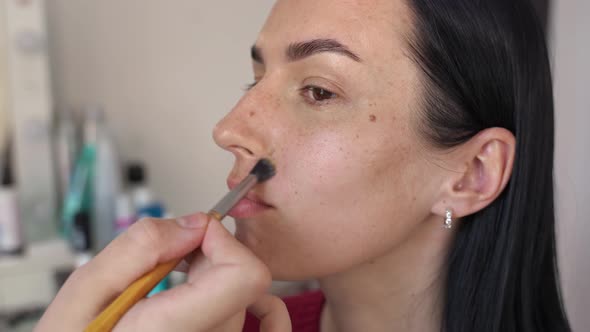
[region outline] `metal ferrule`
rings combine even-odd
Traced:
[[[255,174],[250,174],[232,190],[227,194],[210,210],[209,215],[215,215],[216,219],[220,220],[223,219],[233,206],[239,202],[257,183],[257,178]]]

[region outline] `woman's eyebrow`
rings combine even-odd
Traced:
[[[328,52],[343,55],[357,62],[361,62],[360,57],[349,49],[347,46],[334,39],[314,39],[308,41],[293,43],[289,45],[286,51],[286,56],[289,62],[298,61],[318,53]],[[262,51],[258,46],[254,45],[251,49],[251,57],[253,61],[264,64],[264,59],[262,55]]]
[[[329,52],[340,54],[348,57],[357,62],[361,62],[360,57],[354,53],[345,45],[334,39],[314,39],[309,41],[294,43],[290,44],[287,50],[287,57],[289,61],[297,61],[318,53]]]

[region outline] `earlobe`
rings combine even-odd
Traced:
[[[447,209],[452,209],[454,216],[458,218],[473,214],[491,204],[502,192],[506,186],[511,175],[514,157],[515,145],[514,136],[508,130],[501,128],[491,128],[483,131],[458,148],[451,162],[463,167],[455,167],[460,171],[449,172],[440,196],[432,211],[438,215],[444,216]]]

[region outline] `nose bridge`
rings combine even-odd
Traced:
[[[266,132],[268,124],[269,110],[273,104],[271,96],[255,88],[244,95],[236,105],[216,126],[213,132],[213,136],[216,143],[222,148],[232,152],[238,156],[253,158],[259,158],[268,155],[270,148],[270,143],[269,138]]]

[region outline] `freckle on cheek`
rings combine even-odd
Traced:
[[[376,122],[377,118],[375,115],[371,114],[369,117],[370,121],[372,122]]]
[[[253,117],[255,114],[254,110],[253,112],[252,110],[249,114],[250,117]]]

